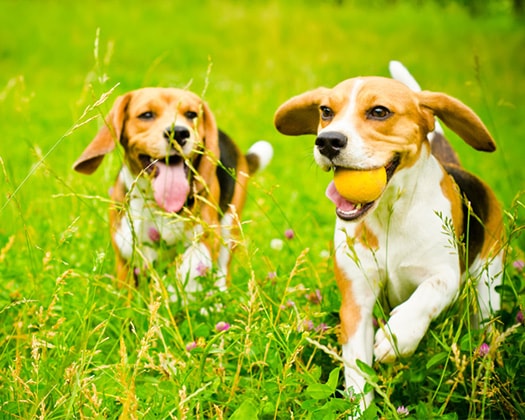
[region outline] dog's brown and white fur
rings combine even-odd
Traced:
[[[135,282],[130,261],[140,268],[149,266],[158,257],[154,245],[162,241],[170,247],[182,244],[183,254],[178,267],[178,276],[185,290],[191,292],[200,288],[196,278],[213,268],[217,270],[217,285],[221,290],[226,287],[230,256],[246,194],[247,181],[250,175],[267,164],[272,156],[271,144],[262,141],[254,144],[246,156],[242,154],[232,140],[217,128],[215,118],[208,105],[197,95],[186,90],[171,88],[143,88],[125,94],[117,98],[104,125],[74,165],[74,169],[83,173],[90,174],[97,169],[105,155],[120,144],[124,152],[124,162],[111,193],[113,205],[110,211],[110,228],[117,261],[117,277],[121,285],[131,285]]]
[[[378,77],[359,77],[344,81],[332,89],[319,88],[292,98],[279,107],[275,116],[275,125],[280,132],[287,135],[317,134],[313,158],[324,171],[339,167],[365,170],[385,167],[389,183],[376,201],[359,205],[349,202],[339,195],[331,182],[326,195],[336,204],[335,249],[335,276],[342,296],[341,315],[341,337],[347,387],[361,394],[367,381],[356,365],[356,359],[371,365],[373,361],[390,362],[401,356],[412,355],[432,322],[458,295],[462,279],[469,273],[478,283],[481,318],[486,317],[499,306],[499,298],[494,288],[499,283],[502,269],[502,213],[494,193],[480,180],[461,168],[454,152],[439,130],[434,132],[437,117],[476,150],[495,151],[495,143],[480,119],[463,103],[445,94],[427,91],[416,92],[400,81]],[[372,310],[378,297],[388,303],[391,310],[388,322],[374,333]],[[456,238],[464,241],[463,245],[453,246],[454,240],[444,227],[448,223],[452,225]],[[374,395],[368,393],[362,400],[362,408],[369,404]]]

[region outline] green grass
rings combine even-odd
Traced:
[[[229,418],[344,418],[356,404],[342,395],[336,315],[340,300],[332,275],[331,244],[335,212],[323,193],[330,178],[312,162],[312,137],[286,138],[276,132],[271,121],[275,110],[288,97],[321,85],[331,86],[354,75],[386,75],[389,59],[402,60],[426,89],[444,91],[468,103],[488,125],[499,147],[495,154],[478,154],[449,133],[464,165],[492,185],[505,208],[509,241],[505,296],[507,302],[500,327],[490,334],[470,328],[465,306],[472,298],[472,287],[465,286],[457,304],[436,322],[414,356],[393,365],[375,365],[377,399],[368,416],[398,418],[397,407],[408,407],[411,418],[524,418],[525,412],[523,369],[525,333],[523,323],[513,328],[518,313],[524,307],[525,274],[512,263],[523,258],[523,163],[525,120],[524,46],[525,28],[501,7],[474,18],[454,3],[440,9],[432,3],[375,1],[367,8],[359,2],[279,1],[128,2],[0,0],[0,175],[0,418]],[[123,159],[119,152],[109,156],[96,174],[87,178],[71,170],[71,165],[94,135],[101,120],[89,120],[105,114],[114,98],[127,90],[152,85],[187,87],[206,97],[221,127],[245,149],[261,137],[273,143],[276,153],[270,167],[253,179],[244,216],[243,240],[235,256],[231,291],[223,294],[203,295],[186,307],[166,301],[165,286],[175,270],[170,266],[152,272],[149,284],[143,282],[127,306],[113,284],[113,258],[107,226],[108,191]],[[203,316],[199,307],[213,308],[219,302],[224,309]],[[97,108],[92,105],[108,91],[111,97]],[[273,238],[284,241],[281,251],[269,246]],[[485,342],[491,351],[483,358],[477,350]],[[219,321],[231,324],[227,331],[216,331]],[[295,237],[286,240],[285,230],[292,229]]]

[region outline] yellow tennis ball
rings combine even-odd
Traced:
[[[382,194],[387,182],[387,177],[385,167],[372,170],[354,170],[342,168],[336,168],[334,176],[334,183],[336,189],[342,197],[351,202],[356,203],[367,203],[375,201]]]

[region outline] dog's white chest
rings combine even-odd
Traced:
[[[420,282],[441,271],[445,267],[456,267],[454,278],[459,278],[458,254],[454,246],[454,235],[452,231],[447,232],[445,227],[451,220],[451,205],[441,190],[440,183],[443,176],[442,170],[430,160],[420,167],[416,166],[407,171],[396,174],[397,181],[393,179],[377,208],[360,223],[350,223],[337,219],[335,234],[336,260],[349,279],[365,278],[380,288],[386,288],[394,303],[397,304],[407,299]],[[365,225],[369,238],[363,237],[362,231]],[[425,182],[413,182],[424,178]]]
[[[153,198],[149,181],[141,178],[134,179],[125,167],[120,175],[123,182],[128,190],[129,204],[114,234],[114,240],[123,258],[130,260],[136,250],[141,252],[144,258],[150,262],[156,259],[157,255],[156,248],[162,245],[171,246],[179,242],[186,248],[195,233],[188,222],[180,216],[163,212],[156,204]]]

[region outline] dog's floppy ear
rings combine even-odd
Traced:
[[[204,143],[205,149],[204,156],[200,159],[198,167],[196,168],[205,184],[210,185],[213,177],[216,176],[216,168],[220,155],[218,135],[218,129],[214,115],[206,102],[202,100],[201,104],[202,108],[202,113],[201,117],[204,128]]]
[[[123,127],[127,108],[131,97],[130,93],[117,98],[107,118],[103,127],[101,128],[96,136],[83,152],[72,167],[77,171],[86,174],[91,174],[97,169],[106,154],[114,150],[121,137]]]
[[[317,134],[320,114],[319,107],[322,98],[327,95],[330,89],[321,87],[304,93],[300,95],[293,97],[281,105],[277,110],[274,117],[274,123],[277,130],[283,134],[290,135]]]
[[[446,94],[436,92],[424,91],[417,93],[421,106],[428,109],[458,135],[468,144],[477,150],[491,152],[497,148],[491,135],[479,117],[467,106],[460,101]]]

